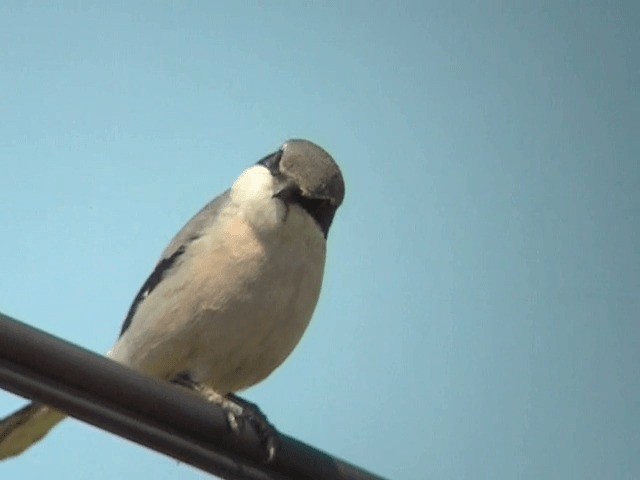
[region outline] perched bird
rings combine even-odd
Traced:
[[[249,404],[233,394],[264,379],[285,360],[299,341],[309,322],[319,297],[324,270],[327,235],[336,211],[343,201],[345,188],[340,169],[331,156],[320,147],[306,140],[291,140],[243,172],[231,187],[208,204],[181,229],[162,254],[154,270],[138,292],[124,321],[119,338],[108,355],[113,360],[154,377],[192,387],[221,399],[221,403],[241,411]],[[35,402],[0,421],[0,459],[18,455],[40,439],[65,417],[65,413]],[[269,456],[273,456],[273,445],[269,445]]]

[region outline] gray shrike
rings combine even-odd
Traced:
[[[324,270],[327,235],[335,213],[343,201],[345,189],[340,169],[331,156],[320,147],[306,140],[289,140],[276,152],[267,156],[243,172],[231,188],[210,202],[181,229],[165,250],[155,268],[136,296],[124,321],[119,338],[108,355],[111,359],[156,378],[193,387],[197,390],[213,392],[226,404],[242,409],[248,405],[233,394],[261,381],[283,362],[299,341],[309,322],[319,297]],[[0,459],[18,455],[47,434],[66,414],[34,401],[0,422]],[[273,456],[273,444],[268,453]]]

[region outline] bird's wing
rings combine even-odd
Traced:
[[[153,271],[144,283],[138,292],[126,316],[121,329],[120,335],[121,337],[130,325],[137,309],[140,304],[153,290],[161,281],[176,263],[176,262],[186,250],[189,244],[201,236],[203,232],[215,222],[219,216],[221,211],[227,206],[230,197],[229,189],[204,206],[195,216],[191,218],[172,240],[162,254]]]

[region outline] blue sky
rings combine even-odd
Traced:
[[[378,473],[397,479],[630,479],[640,477],[640,227],[640,107],[639,10],[629,2],[552,2],[535,4],[394,2],[28,2],[0,4],[0,252],[0,311],[97,352],[105,352],[114,341],[131,300],[172,235],[209,199],[226,188],[243,170],[291,136],[309,138],[329,150],[343,168],[348,193],[331,231],[325,284],[312,324],[290,359],[266,381],[246,392],[282,431]],[[22,457],[0,465],[1,477],[26,479],[113,478],[200,479],[206,474],[72,419]],[[8,413],[24,400],[0,391],[0,414]]]

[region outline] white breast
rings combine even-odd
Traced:
[[[222,394],[243,389],[265,378],[289,355],[301,337],[310,320],[319,296],[325,261],[325,239],[315,222],[298,206],[285,207],[278,199],[264,198],[260,202],[269,202],[244,211],[238,207],[235,213],[222,219],[206,234],[194,242],[185,253],[184,263],[169,280],[161,282],[140,305],[131,325],[111,352],[113,358],[134,368],[162,378],[170,378],[179,372],[189,372],[196,380],[206,383]],[[256,211],[264,213],[258,219]]]

